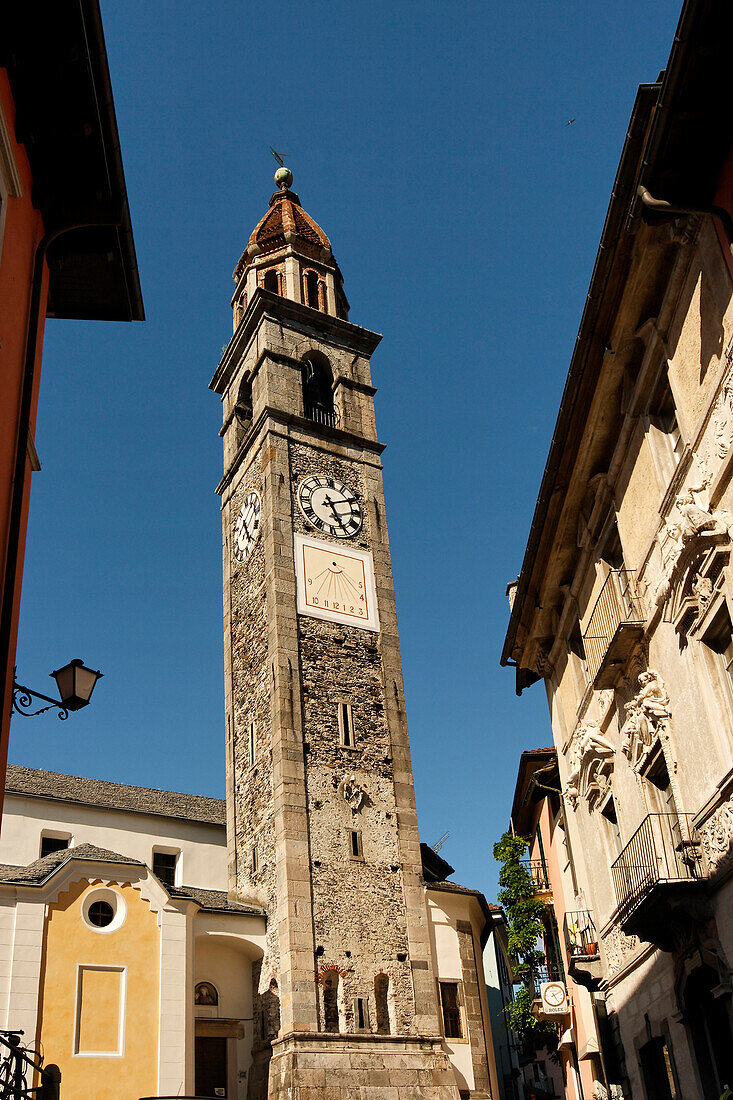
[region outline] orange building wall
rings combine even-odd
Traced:
[[[85,896],[101,884],[82,881],[75,883],[49,907],[45,928],[39,1016],[39,1036],[47,1061],[58,1063],[62,1075],[61,1094],[65,1097],[92,1100],[133,1100],[157,1094],[159,1026],[160,938],[156,915],[130,884],[112,888],[122,895],[127,905],[126,919],[118,930],[107,933],[88,929],[81,916]],[[75,1048],[87,1050],[116,1048],[120,981],[125,987],[121,1056],[75,1053]],[[123,978],[118,972],[92,969],[105,966],[125,969]],[[79,977],[79,966],[91,968],[83,971],[81,983]]]
[[[558,928],[558,936],[571,1011],[569,1017],[563,1017],[562,1029],[573,1027],[578,1051],[582,1050],[588,1039],[596,1037],[587,1033],[585,1022],[576,1002],[580,992],[568,975],[569,958],[564,933],[564,921],[565,913],[576,908],[574,897],[566,898],[563,886],[563,872],[567,859],[563,844],[563,832],[554,828],[549,799],[544,799],[540,802],[535,820],[535,832],[531,848],[531,859],[538,860],[542,857],[536,835],[536,829],[539,824],[544,850],[548,876],[552,890],[552,904]],[[584,1059],[578,1062],[584,1096],[593,1096],[593,1077],[592,1068]],[[565,1076],[568,1083],[567,1094],[570,1100],[581,1100],[580,1094],[573,1090],[570,1084],[572,1076],[569,1071],[569,1055],[563,1054]]]
[[[22,181],[23,197],[8,197],[0,262],[0,576],[4,580],[8,563],[8,540],[13,479],[31,286],[35,249],[44,232],[41,216],[31,203],[32,179],[24,147],[14,140],[15,110],[11,91],[5,70],[0,69],[0,101],[13,145],[17,168]],[[13,669],[14,665],[30,487],[30,464],[26,458],[26,477],[19,551],[19,562],[14,589],[12,634],[8,654],[0,654],[0,660],[7,663],[6,691],[0,715],[0,813],[5,783]],[[35,430],[48,274],[46,270],[38,328],[31,423],[31,434]]]

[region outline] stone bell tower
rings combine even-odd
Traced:
[[[439,1039],[438,1007],[423,886],[380,458],[383,448],[376,435],[369,360],[381,337],[349,322],[342,278],[326,235],[302,208],[287,167],[277,170],[277,188],[234,273],[234,334],[210,383],[223,402],[224,475],[218,489],[222,499],[229,869],[231,896],[263,905],[268,915],[267,950],[254,972],[255,1061],[249,1077],[249,1098],[297,1096],[296,1087],[337,1087],[343,1100],[365,1087],[427,1097],[458,1098],[453,1073]]]

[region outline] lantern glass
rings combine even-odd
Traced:
[[[74,659],[68,664],[50,674],[56,679],[62,705],[68,710],[77,710],[85,706],[89,703],[95,684],[102,674],[98,671],[94,671],[86,667],[81,659]]]

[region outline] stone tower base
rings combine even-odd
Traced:
[[[350,1034],[302,1033],[290,1034],[273,1041],[269,1075],[269,1100],[459,1100],[459,1094],[452,1066],[438,1039],[434,1037],[392,1036]]]

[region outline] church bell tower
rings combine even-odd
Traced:
[[[218,488],[222,501],[229,878],[231,897],[263,906],[268,915],[266,954],[254,965],[255,1060],[249,1074],[248,1100],[297,1096],[299,1088],[338,1087],[340,1098],[399,1094],[458,1099],[454,1075],[442,1047],[419,844],[380,458],[383,448],[377,440],[369,359],[381,337],[350,322],[340,271],[326,235],[300,205],[289,169],[281,167],[275,177],[277,187],[234,272],[234,333],[211,382],[223,403],[224,475]]]

